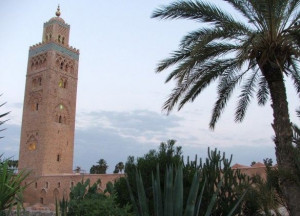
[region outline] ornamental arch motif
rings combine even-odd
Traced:
[[[55,122],[60,124],[64,124],[68,125],[70,121],[69,109],[68,108],[64,103],[60,103],[55,107],[53,117],[54,115],[54,120]]]
[[[40,92],[37,92],[33,93],[30,97],[30,98],[28,102],[29,107],[31,111],[38,111],[40,109],[42,102],[42,96]]]
[[[68,73],[74,73],[75,64],[74,60],[69,59],[61,55],[57,54],[56,55],[56,61],[55,59],[56,67],[57,69],[62,70]]]
[[[27,141],[26,145],[28,149],[28,150],[32,151],[36,150],[38,141],[36,137],[33,135],[31,135]]]
[[[32,57],[30,61],[30,66],[31,70],[35,70],[45,67],[47,63],[47,53],[42,53],[42,54]]]

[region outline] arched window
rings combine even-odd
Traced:
[[[42,78],[40,76],[38,79],[39,86],[43,85],[42,84]]]
[[[49,187],[49,183],[47,182],[46,181],[45,188],[48,188]]]
[[[67,80],[63,78],[61,78],[58,85],[59,85],[60,88],[66,88]]]
[[[32,82],[32,86],[35,87],[36,87],[36,79],[33,79]]]
[[[58,35],[58,42],[61,42],[61,37],[62,36]]]
[[[65,62],[61,62],[60,67],[60,69],[63,69],[64,63]]]
[[[59,162],[61,158],[60,159],[60,154],[57,154],[57,162]]]
[[[39,108],[39,104],[37,103],[36,103],[36,107],[35,108],[37,112]]]
[[[58,121],[58,123],[62,123],[62,116],[60,114]]]

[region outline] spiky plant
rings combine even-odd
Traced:
[[[2,125],[7,121],[9,120],[5,119],[7,120],[1,120],[11,112],[4,112],[6,113],[1,113],[0,116],[0,127]],[[5,105],[7,103],[1,103],[0,106],[1,107]],[[3,127],[1,130],[0,128],[0,132],[4,131],[5,130]],[[4,136],[0,136],[0,139],[4,138],[2,137]],[[3,94],[0,94],[0,98],[2,95]]]
[[[29,171],[25,170],[20,171],[16,174],[15,175],[14,170],[9,167],[9,163],[8,160],[3,160],[5,161],[0,161],[0,212],[4,211],[6,209],[10,209],[14,206],[16,206],[22,203],[21,195],[24,190],[24,189],[28,187],[30,183],[26,185],[22,185],[22,182],[27,178],[30,173]]]
[[[159,167],[157,166],[155,178],[152,174],[152,185],[154,206],[149,206],[144,187],[143,180],[139,171],[136,172],[137,192],[138,195],[136,199],[127,180],[127,182],[130,195],[136,216],[149,216],[150,214],[149,208],[153,208],[154,215],[159,216],[198,216],[200,212],[200,207],[202,212],[205,212],[205,216],[209,216],[212,213],[216,203],[218,194],[223,184],[222,180],[218,183],[208,205],[206,206],[202,204],[202,200],[204,189],[206,186],[206,180],[200,186],[200,172],[195,172],[187,200],[183,199],[183,169],[181,165],[176,169],[175,178],[174,177],[173,167],[171,166],[166,169],[164,189],[161,189],[160,182],[160,176]],[[246,193],[244,193],[237,201],[227,215],[228,216],[233,215],[237,207],[238,207]],[[184,203],[186,204],[184,209]]]
[[[162,108],[169,112],[178,104],[179,111],[187,102],[193,102],[201,92],[214,81],[218,80],[218,97],[213,110],[209,128],[214,128],[235,87],[242,86],[235,114],[235,121],[241,122],[244,118],[248,106],[255,93],[259,105],[264,105],[271,99],[274,119],[273,126],[275,134],[276,155],[279,169],[289,171],[291,175],[296,175],[297,171],[293,157],[292,134],[291,124],[289,115],[285,83],[285,77],[292,79],[297,93],[300,94],[300,76],[299,72],[300,18],[299,6],[300,0],[222,0],[233,7],[233,11],[227,12],[210,2],[181,0],[155,10],[151,17],[165,19],[188,19],[207,24],[183,37],[178,50],[169,57],[160,62],[157,68],[158,73],[173,65],[177,66],[168,76],[166,82],[172,80],[176,81],[174,89]],[[293,180],[282,177],[281,181],[282,189],[292,215],[300,215],[300,206],[298,202],[300,198],[300,188]],[[243,19],[238,20],[230,15],[234,13],[242,15]]]

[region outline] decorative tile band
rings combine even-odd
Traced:
[[[44,24],[44,28],[52,24],[56,23],[66,28],[70,28],[70,25],[69,25],[58,20],[51,20],[45,23]]]
[[[76,60],[79,60],[79,54],[70,50],[55,43],[47,43],[46,45],[40,46],[36,48],[31,48],[29,51],[29,57],[31,57],[40,53],[45,52],[50,50],[54,50],[62,53],[63,54],[67,55],[72,58]]]

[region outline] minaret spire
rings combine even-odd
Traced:
[[[60,10],[60,6],[58,5],[56,13],[55,13],[58,18],[61,14]]]

